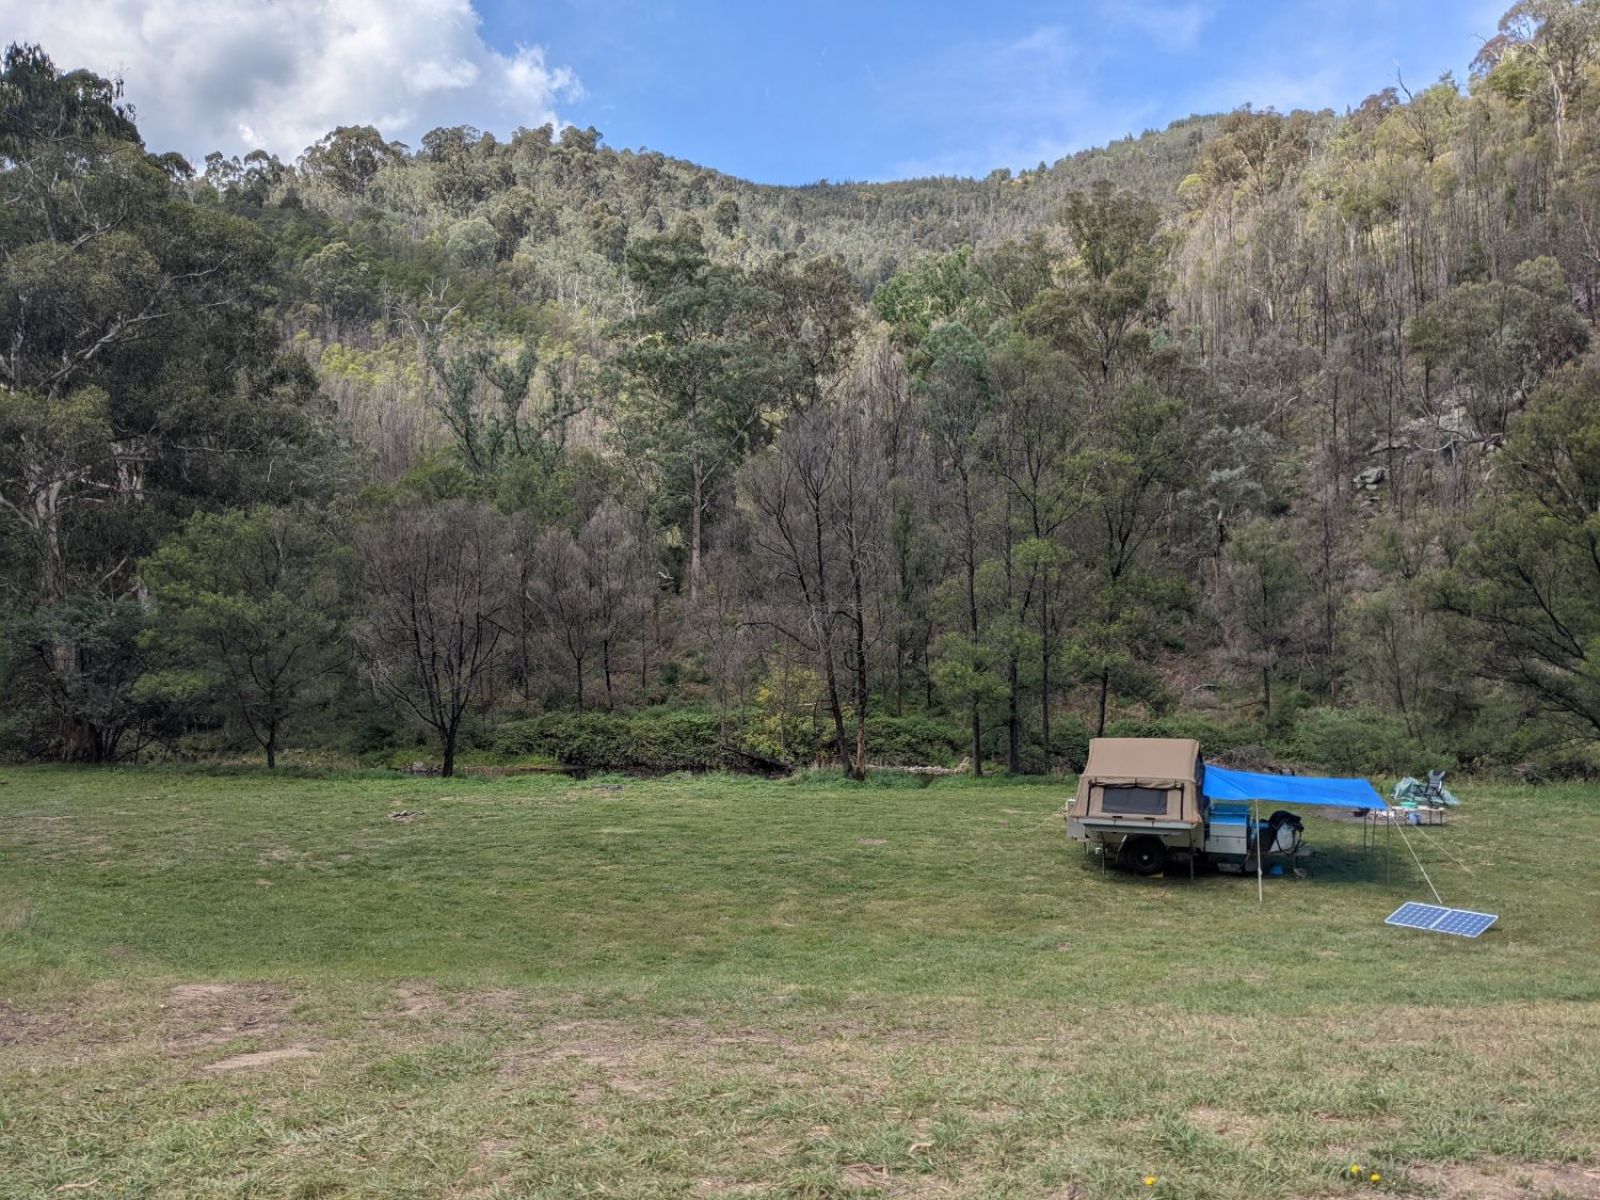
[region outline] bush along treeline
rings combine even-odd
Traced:
[[[1397,774],[1438,766],[1592,773],[1600,720],[1600,352],[1591,349],[1600,255],[1600,16],[1589,3],[1523,0],[1477,57],[1470,80],[1378,93],[1340,115],[1250,110],[1190,121],[1013,177],[762,188],[650,152],[614,151],[592,130],[432,130],[414,151],[362,126],[336,129],[289,165],[264,153],[192,163],[145,147],[116,82],[59,68],[36,46],[6,51],[0,89],[0,753],[108,763],[152,755],[337,755],[374,761],[543,760],[596,769],[665,770],[827,764],[858,777],[875,764],[1040,772],[1074,768],[1098,733],[1197,736],[1218,757]]]

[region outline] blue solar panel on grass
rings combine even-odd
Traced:
[[[1442,920],[1430,928],[1432,931],[1474,938],[1480,935],[1496,922],[1498,915],[1481,913],[1465,910],[1449,910]]]
[[[1408,901],[1387,918],[1385,923],[1405,927],[1427,929],[1446,911],[1443,907]]]
[[[1497,921],[1498,915],[1408,901],[1388,917],[1384,923],[1397,926],[1472,938],[1479,936]]]

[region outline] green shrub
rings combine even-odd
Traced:
[[[1063,765],[1073,772],[1080,772],[1087,763],[1088,745],[1093,733],[1088,724],[1079,717],[1065,717],[1053,720],[1051,732],[1051,756],[1055,764]]]
[[[1542,715],[1525,720],[1511,735],[1493,739],[1501,749],[1503,765],[1510,765],[1518,778],[1530,781],[1563,780],[1593,780],[1600,777],[1600,742],[1577,735],[1570,725]]]
[[[570,767],[653,772],[746,769],[753,765],[740,749],[777,759],[778,748],[756,741],[746,746],[739,719],[729,718],[729,738],[724,742],[719,717],[709,712],[664,710],[630,714],[556,713],[510,721],[501,726],[490,742],[490,750],[505,758],[545,757]],[[868,758],[879,765],[953,765],[958,759],[963,734],[946,723],[920,715],[872,717],[868,723]],[[790,732],[782,760],[794,766],[806,766],[820,756],[831,757],[831,729],[823,728],[820,743],[807,722]]]
[[[595,769],[660,772],[730,769],[748,765],[722,743],[720,722],[713,714],[691,711],[619,715],[603,713],[554,713],[505,723],[490,743],[495,752],[508,757],[546,757],[567,766]]]
[[[922,715],[884,716],[868,717],[867,726],[867,744],[868,758],[871,763],[889,766],[953,766],[959,761],[966,738],[965,732],[948,723]]]
[[[1369,708],[1336,709],[1324,707],[1306,710],[1297,721],[1286,748],[1294,761],[1340,773],[1413,775],[1454,765],[1454,759],[1426,750],[1409,732],[1401,719]]]

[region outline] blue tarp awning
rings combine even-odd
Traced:
[[[1260,801],[1269,803],[1381,810],[1387,807],[1382,797],[1367,780],[1352,778],[1325,778],[1261,774],[1227,769],[1205,764],[1203,792],[1210,800],[1233,801]]]

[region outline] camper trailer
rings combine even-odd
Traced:
[[[1163,872],[1171,858],[1186,862],[1190,869],[1202,858],[1226,870],[1242,870],[1253,861],[1259,845],[1264,854],[1291,857],[1299,851],[1301,823],[1292,813],[1276,812],[1268,820],[1253,822],[1249,803],[1223,802],[1208,798],[1205,787],[1205,770],[1198,742],[1189,739],[1101,738],[1091,740],[1088,761],[1067,811],[1068,834],[1105,858],[1145,876]]]

